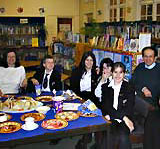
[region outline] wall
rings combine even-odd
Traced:
[[[52,36],[57,36],[57,18],[60,17],[68,18],[72,18],[72,23],[73,21],[72,28],[73,32],[75,33],[79,32],[79,0],[0,0],[0,8],[3,7],[6,9],[5,13],[1,14],[0,15],[1,16],[31,16],[29,17],[35,16],[45,16],[46,22],[45,24],[48,32],[47,44],[49,45],[51,40]],[[43,7],[45,8],[45,13],[42,15],[39,12],[39,8],[40,8]],[[21,13],[18,13],[17,10],[18,7],[21,7],[25,10]]]

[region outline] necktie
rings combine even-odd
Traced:
[[[48,78],[46,77],[50,74],[46,74],[43,82],[43,87],[44,89],[47,88]]]

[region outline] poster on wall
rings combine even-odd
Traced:
[[[125,76],[127,79],[131,79],[132,71],[132,56],[130,55],[122,55],[121,60],[121,61],[126,67],[126,72]]]
[[[152,46],[151,45],[151,33],[140,33],[139,38],[139,52],[141,52],[144,47]]]
[[[110,58],[113,62],[113,53],[112,52],[104,51],[104,58]]]
[[[93,49],[92,51],[94,54],[96,58],[96,66],[100,66],[100,63],[103,58],[104,58],[104,51],[102,51],[98,49]]]
[[[122,55],[118,53],[114,53],[114,57],[113,61],[114,63],[117,62],[121,62],[121,57]]]

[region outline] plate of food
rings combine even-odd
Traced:
[[[44,129],[53,129],[51,130],[56,129],[60,129],[64,128],[68,126],[68,122],[66,120],[60,119],[48,119],[50,120],[43,121],[41,125]]]
[[[8,99],[4,101],[0,101],[0,111],[2,111],[8,113],[20,113],[29,112],[34,110],[38,107],[43,105],[43,103],[33,100],[23,100],[12,98],[8,98]]]
[[[77,113],[70,111],[69,112],[65,112],[57,113],[55,116],[55,118],[59,119],[63,119],[67,121],[70,121],[75,120],[79,118],[79,115]]]
[[[11,122],[6,122],[0,123],[0,133],[12,133],[17,131],[21,129],[22,124],[14,121],[9,121]]]
[[[40,113],[26,113],[22,115],[21,118],[22,121],[26,121],[24,120],[28,117],[33,117],[34,119],[34,121],[39,121],[43,120],[46,116],[44,114]]]
[[[49,102],[52,101],[52,96],[39,96],[35,98],[37,101],[45,102]]]
[[[79,112],[77,113],[79,116],[86,117],[96,117],[98,115],[91,113],[85,113]]]
[[[29,96],[18,96],[17,99],[23,100],[21,99],[29,100],[33,100],[33,98]]]

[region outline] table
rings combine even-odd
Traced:
[[[58,130],[50,130],[42,128],[41,125],[42,121],[38,122],[39,126],[38,128],[32,131],[26,131],[22,129],[16,132],[9,134],[0,134],[0,148],[5,147],[13,147],[17,145],[27,144],[39,142],[53,140],[51,139],[61,138],[79,135],[95,132],[108,130],[107,133],[108,131],[107,135],[109,135],[109,129],[110,123],[106,121],[103,117],[99,116],[95,117],[89,118],[84,117],[80,117],[79,119],[73,121],[69,121],[68,126],[65,128]],[[17,121],[23,124],[24,124],[24,122],[20,120],[20,116],[24,114],[22,113],[11,113],[12,117],[11,121]],[[51,110],[46,114],[46,118],[43,120],[52,119],[53,119],[55,114],[54,111],[55,110]],[[78,99],[77,99],[73,101],[78,103]],[[109,142],[109,141],[110,140],[106,141]]]

